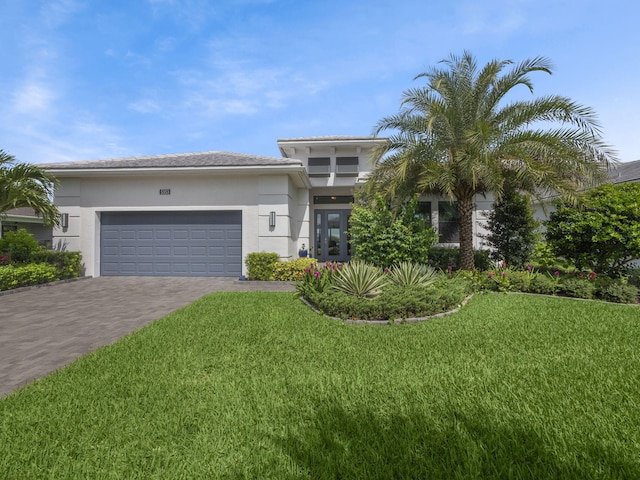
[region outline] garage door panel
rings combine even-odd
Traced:
[[[200,240],[206,240],[207,238],[207,231],[203,229],[192,229],[191,232],[190,238],[195,241]]]
[[[149,257],[153,257],[154,255],[153,247],[151,246],[146,246],[142,247],[138,247],[136,250],[136,254],[139,256]]]
[[[189,251],[188,247],[180,246],[176,247],[173,247],[172,252],[173,256],[178,257],[183,257],[188,256],[189,252]]]
[[[138,262],[137,269],[138,274],[141,275],[149,274],[153,273],[154,269],[154,264],[152,263],[148,263]]]
[[[101,275],[217,276],[231,276],[240,275],[242,266],[241,235],[241,212],[106,212],[101,214]]]
[[[120,239],[127,240],[133,240],[136,238],[136,234],[135,230],[128,229],[124,229],[120,231]]]

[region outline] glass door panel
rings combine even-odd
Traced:
[[[342,234],[341,229],[341,217],[340,213],[327,213],[327,231],[329,243],[327,253],[329,257],[333,257],[340,256],[341,246],[341,238]]]
[[[335,261],[344,262],[349,260],[350,256],[350,247],[346,233],[349,214],[351,210],[321,210],[315,212],[315,223],[314,227],[315,237],[314,253],[316,258],[320,261]]]

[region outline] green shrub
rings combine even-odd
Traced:
[[[360,298],[373,298],[381,294],[383,288],[388,282],[387,278],[383,271],[379,268],[361,261],[352,261],[338,271],[335,277],[335,284],[333,287],[347,294]]]
[[[606,301],[618,303],[634,303],[638,302],[639,289],[638,288],[623,281],[611,281],[607,282],[603,282],[599,287],[596,292],[597,297]]]
[[[594,298],[596,287],[595,283],[587,277],[581,278],[577,277],[565,278],[560,284],[558,290],[561,295],[576,298],[590,299]]]
[[[271,280],[273,277],[275,264],[279,261],[280,257],[277,253],[259,252],[248,253],[245,260],[245,264],[247,267],[247,272],[249,280]]]
[[[47,263],[58,267],[60,279],[65,279],[76,278],[80,276],[82,269],[81,252],[65,251],[40,250],[33,253],[30,260],[35,263]]]
[[[558,281],[550,275],[546,274],[539,273],[532,277],[529,286],[529,292],[533,293],[551,295],[555,294],[558,288]]]
[[[551,246],[548,242],[540,242],[534,247],[531,259],[531,264],[537,268],[549,269],[559,267],[557,266],[567,267],[569,263],[562,259],[558,258],[554,252]]]
[[[479,275],[479,282],[482,289],[493,291],[506,292],[511,290],[511,285],[509,273],[506,269],[496,271],[492,270],[483,272]]]
[[[60,279],[58,270],[56,266],[45,263],[29,264],[20,266],[10,265],[0,267],[0,291],[8,290],[26,286],[36,285],[51,282]]]
[[[437,240],[437,235],[434,229],[421,216],[417,215],[417,200],[413,200],[404,204],[402,210],[398,213],[393,212],[381,197],[377,195],[373,206],[358,204],[354,205],[350,216],[348,232],[350,236],[355,258],[365,261],[372,265],[384,268],[405,261],[420,263],[426,263],[429,249]]]
[[[620,184],[604,184],[589,191],[581,197],[581,208],[576,208],[572,203],[560,201],[554,203],[556,210],[551,213],[546,225],[546,237],[555,254],[570,261],[579,269],[589,269],[599,272],[617,273],[621,271],[626,263],[640,257],[640,183],[631,182]]]
[[[400,264],[394,265],[388,270],[388,274],[393,284],[401,287],[416,286],[426,287],[435,281],[436,271],[432,268],[423,264],[417,264],[409,262],[401,262]]]
[[[428,264],[437,270],[447,271],[454,270],[458,270],[460,262],[459,259],[460,256],[458,248],[452,247],[433,247],[429,250],[428,257]],[[475,269],[480,271],[488,270],[493,267],[490,257],[490,250],[474,250],[474,261]]]
[[[527,270],[521,270],[511,271],[509,277],[511,291],[529,292],[531,287],[531,283],[534,278],[541,274],[535,273],[531,269]]]
[[[305,270],[317,264],[317,260],[312,258],[300,258],[285,262],[277,261],[273,268],[273,280],[284,281],[296,281],[302,276]]]
[[[44,250],[44,249],[33,236],[24,229],[19,229],[16,231],[9,231],[3,234],[3,236],[0,240],[0,254],[8,254],[12,263],[28,263],[31,259],[32,254],[36,252]]]

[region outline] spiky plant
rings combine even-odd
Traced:
[[[409,262],[400,262],[389,269],[388,273],[389,277],[394,284],[401,287],[418,286],[425,287],[435,282],[437,274],[436,270],[426,265]]]
[[[374,298],[380,294],[383,288],[388,282],[384,272],[378,268],[361,261],[352,261],[336,273],[336,283],[333,287],[349,295],[355,296],[359,298]]]

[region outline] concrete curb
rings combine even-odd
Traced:
[[[53,282],[45,283],[36,285],[21,287],[15,289],[0,291],[0,296],[3,296],[27,291],[39,288],[52,286],[84,280],[94,278],[90,276],[80,277],[61,280]]]

